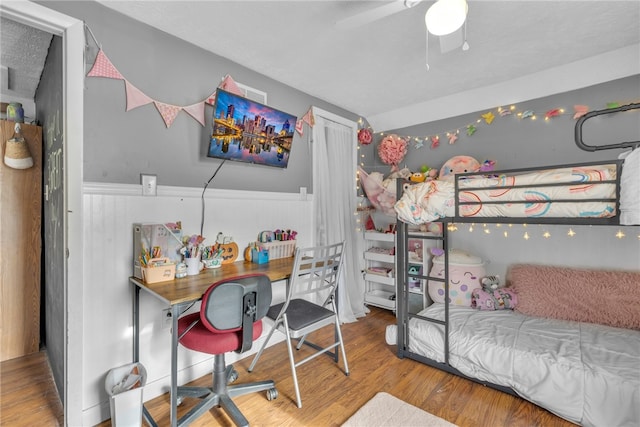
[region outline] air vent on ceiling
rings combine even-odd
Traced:
[[[267,93],[250,87],[241,83],[235,82],[242,91],[244,96],[249,99],[262,104],[267,105]]]

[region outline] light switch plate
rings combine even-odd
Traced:
[[[141,174],[142,192],[143,196],[157,196],[157,176],[155,175]]]

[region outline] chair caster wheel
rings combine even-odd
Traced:
[[[240,375],[238,373],[234,368],[230,373],[228,377],[228,383],[232,383],[236,381]]]
[[[267,391],[266,396],[268,401],[270,401],[275,400],[278,396],[278,392],[276,388],[272,388],[268,390]]]
[[[183,401],[183,397],[177,397],[176,404],[178,406],[180,406],[181,405]]]

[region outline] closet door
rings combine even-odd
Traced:
[[[42,128],[34,125],[21,124],[22,134],[28,144],[34,163],[32,168],[19,170],[8,167],[4,163],[6,141],[14,136],[14,121],[0,120],[0,142],[2,146],[0,163],[0,361],[11,359],[38,351],[40,342],[41,240],[42,160]]]

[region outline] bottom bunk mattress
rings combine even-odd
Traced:
[[[468,307],[450,306],[450,344],[449,364],[466,376],[511,388],[522,397],[570,421],[587,426],[640,426],[640,331],[623,329],[600,325],[533,317],[510,311],[479,311]],[[444,326],[412,317],[409,323],[408,350],[438,362],[444,362]],[[426,317],[444,320],[444,304],[433,304],[418,314]]]

